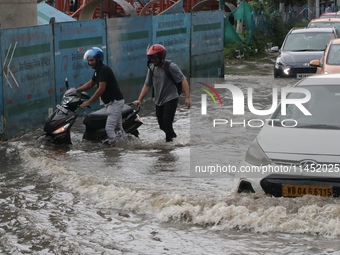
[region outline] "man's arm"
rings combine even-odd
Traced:
[[[78,88],[77,87],[76,92],[82,92],[90,89],[93,88],[96,83],[96,82],[91,79],[90,81],[84,84]]]
[[[185,78],[182,82],[182,87],[185,93],[186,97],[185,103],[188,108],[190,108],[191,104],[190,93],[190,91],[188,83],[186,79]]]
[[[94,102],[104,93],[106,86],[106,82],[99,82],[99,86],[95,93],[94,94],[89,100],[85,102],[80,105],[80,108],[83,108],[88,106]],[[84,84],[84,85],[79,88],[81,88],[87,84]]]
[[[138,100],[134,101],[133,104],[136,105],[140,105],[144,97],[147,95],[151,88],[151,86],[148,86],[144,85],[141,92],[139,97]]]

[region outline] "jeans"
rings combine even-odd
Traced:
[[[108,137],[109,143],[112,143],[116,142],[116,131],[117,131],[121,130],[124,134],[124,131],[122,125],[122,112],[125,102],[123,98],[122,100],[116,101],[118,100],[114,100],[105,105],[107,112],[108,117],[107,118],[105,129]]]
[[[173,123],[176,110],[178,101],[178,98],[177,98],[162,104],[164,105],[158,106],[156,104],[156,115],[160,129],[164,131],[166,135],[166,141],[168,142],[172,141],[173,138],[177,137],[177,136],[173,129]]]

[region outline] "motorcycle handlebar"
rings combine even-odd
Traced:
[[[69,88],[68,79],[69,78],[65,78],[65,85],[68,91]]]
[[[137,108],[136,112],[137,114],[140,110],[140,105],[138,105]],[[126,104],[129,106],[135,105],[133,103],[133,102],[131,103]]]

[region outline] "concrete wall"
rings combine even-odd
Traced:
[[[37,25],[37,0],[0,0],[0,23],[2,29],[7,28],[25,27]]]

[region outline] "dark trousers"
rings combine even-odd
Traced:
[[[156,114],[158,122],[160,129],[164,131],[166,135],[166,141],[169,142],[173,140],[171,139],[177,136],[173,129],[173,123],[176,110],[178,101],[178,97],[168,102],[161,106],[156,106]]]

